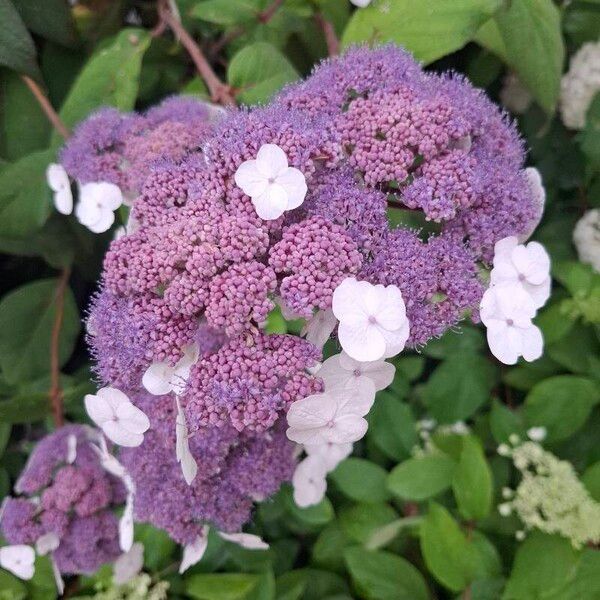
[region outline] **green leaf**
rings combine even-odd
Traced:
[[[490,415],[490,428],[495,441],[499,444],[508,442],[511,435],[515,434],[522,439],[525,437],[525,428],[519,415],[514,411],[505,406],[496,400],[494,400]]]
[[[46,182],[45,172],[48,165],[53,160],[54,152],[49,150],[45,150],[28,155],[9,165],[0,172],[0,236],[8,238],[22,238],[30,235],[43,225],[51,212],[51,194]]]
[[[0,0],[0,22],[2,26],[2,31],[0,37],[0,64],[5,66],[19,73],[27,75],[41,83],[42,79],[37,62],[35,45],[22,19],[11,0]]]
[[[303,585],[304,589],[303,600],[324,600],[327,598],[332,598],[337,594],[344,594],[348,592],[348,588],[343,578],[334,573],[311,568],[304,568],[291,571],[280,577],[277,582],[277,600],[288,600],[288,596],[279,595],[280,590],[285,593],[297,589]]]
[[[263,42],[258,42],[243,48],[233,57],[228,67],[227,76],[229,84],[238,90],[237,97],[240,102],[247,104],[265,103],[273,94],[281,89],[284,85],[293,81],[299,77],[297,71],[284,55],[273,45]]]
[[[290,489],[286,488],[282,490],[286,511],[301,523],[310,526],[320,526],[324,525],[332,520],[334,516],[334,510],[329,500],[326,496],[319,504],[303,508],[297,506],[294,500]]]
[[[312,548],[312,558],[315,565],[335,571],[342,571],[344,567],[343,558],[343,551],[349,545],[349,540],[338,523],[334,521],[323,530],[319,535]]]
[[[579,553],[573,548],[568,540],[560,537],[534,532],[519,546],[505,591],[503,600],[530,600],[534,598],[564,598],[564,596],[554,597],[552,593],[559,590],[573,574],[577,564]]]
[[[492,364],[481,355],[469,354],[455,355],[447,359],[435,369],[423,389],[423,398],[432,416],[440,423],[453,423],[467,418],[473,415],[482,404],[489,400],[490,393],[496,378],[496,371]]]
[[[493,22],[488,22],[477,35],[477,39],[482,45],[495,52],[509,64],[518,74],[520,79],[529,89],[540,105],[550,114],[554,111],[558,97],[565,50],[561,33],[560,12],[551,0],[513,0],[495,15]]]
[[[132,110],[137,95],[142,58],[150,43],[150,34],[142,29],[127,28],[120,31],[112,43],[93,54],[75,81],[59,113],[62,120],[68,127],[72,127],[89,115],[93,110],[103,106],[113,106],[123,111]],[[61,139],[56,132],[53,137],[53,142],[58,143]]]
[[[64,46],[71,46],[74,42],[76,38],[70,11],[69,3],[65,0],[45,0],[41,2],[38,0],[14,0],[14,4],[21,16],[28,29],[41,36]]]
[[[451,458],[444,454],[438,453],[411,458],[397,466],[390,473],[387,483],[389,490],[394,494],[406,500],[420,501],[435,496],[449,487],[453,480],[456,464]]]
[[[422,352],[427,356],[437,359],[451,358],[453,356],[460,355],[473,354],[482,351],[488,347],[482,330],[474,327],[464,326],[459,333],[450,329],[440,338],[435,338],[429,341]]]
[[[569,375],[562,375],[547,379],[534,386],[525,399],[524,414],[528,427],[541,426],[547,428],[547,441],[559,441],[569,437],[584,425],[593,407],[600,402],[600,387],[598,383],[588,378]]]
[[[23,600],[28,597],[27,590],[23,582],[8,572],[0,569],[0,600]]]
[[[420,572],[410,563],[404,559],[391,553],[379,551],[369,551],[359,547],[346,549],[344,555],[351,577],[361,597],[370,600],[427,600],[429,595],[425,581]]]
[[[342,45],[347,46],[354,43],[379,43],[392,41],[411,51],[418,60],[429,63],[462,47],[471,40],[482,24],[491,17],[501,4],[501,0],[396,0],[392,3],[385,0],[375,0],[370,6],[356,11],[347,26],[342,39]]]
[[[598,502],[600,502],[600,460],[586,469],[581,478],[583,483],[593,498]]]
[[[47,373],[50,367],[50,346],[51,334],[56,312],[55,298],[58,281],[54,279],[46,279],[24,285],[5,296],[0,304],[0,363],[4,376],[9,383],[28,380]],[[80,329],[80,320],[76,304],[71,289],[67,288],[64,299],[64,308],[59,347],[59,361],[61,365],[67,361],[71,354]]]
[[[200,600],[242,600],[257,584],[259,580],[259,576],[250,574],[234,573],[221,573],[217,574],[202,574],[194,575],[186,579],[185,584],[185,592],[192,598]]]
[[[479,442],[474,436],[464,436],[462,452],[452,480],[452,485],[459,511],[465,519],[481,519],[487,516],[491,508],[493,489],[492,475]]]
[[[418,442],[414,417],[410,406],[397,398],[395,394],[383,392],[377,395],[377,399],[368,415],[369,423],[368,434],[378,449],[391,459],[398,461],[407,457]]]
[[[163,531],[145,523],[136,523],[135,539],[144,544],[144,566],[151,572],[159,570],[169,565],[172,559],[172,555],[177,547],[176,543]]]
[[[197,4],[190,12],[191,15],[204,21],[226,26],[230,26],[256,20],[265,3],[261,0],[237,0],[233,2],[230,0],[206,0]]]
[[[341,528],[345,535],[352,540],[365,545],[372,537],[375,532],[398,519],[398,515],[394,509],[387,504],[358,504],[353,506],[345,508],[340,511],[339,522]]]
[[[381,467],[365,459],[350,457],[342,462],[331,474],[331,478],[342,492],[348,497],[359,502],[372,503],[385,502],[389,497],[389,493],[386,487],[387,472]]]
[[[46,148],[50,135],[50,125],[34,96],[29,89],[17,74],[6,69],[0,69],[0,155],[12,162],[32,152]]]
[[[468,540],[448,511],[442,506],[432,502],[429,507],[429,511],[421,526],[421,548],[427,567],[438,581],[451,590],[457,592],[464,589],[474,579],[485,576],[485,565],[476,546]]]
[[[560,365],[575,373],[586,375],[594,373],[596,364],[595,360],[600,354],[600,342],[592,329],[579,322],[574,324],[567,334],[559,341],[553,344],[548,345],[546,349],[548,357]]]

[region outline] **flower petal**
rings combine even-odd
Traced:
[[[136,447],[141,445],[143,441],[143,435],[139,433],[135,433],[123,428],[119,422],[113,421],[107,421],[102,425],[102,429],[105,435],[113,442],[118,445],[126,447]]]
[[[340,322],[338,329],[338,339],[344,351],[353,358],[360,361],[369,361],[380,360],[384,356],[386,349],[386,341],[381,331],[375,326],[369,325],[367,321],[363,327],[349,325],[344,322]]]
[[[327,486],[326,478],[327,470],[325,464],[319,456],[309,456],[297,465],[292,480],[294,500],[299,507],[306,507],[317,504],[323,499]]]
[[[35,553],[32,547],[25,545],[13,545],[0,548],[0,566],[9,571],[21,579],[28,580],[33,577],[35,569]]]
[[[64,215],[70,215],[73,211],[73,195],[70,187],[66,187],[55,192],[54,197],[54,204],[57,211]]]
[[[201,560],[206,550],[208,542],[208,528],[204,526],[202,534],[197,537],[195,541],[185,546],[184,547],[182,560],[179,569],[179,573],[181,574]]]
[[[288,201],[286,192],[282,187],[275,183],[269,185],[265,191],[260,196],[252,197],[252,202],[259,217],[264,220],[276,220],[284,213],[287,208]]]
[[[288,411],[287,420],[290,427],[301,429],[310,429],[320,427],[326,424],[334,417],[337,407],[335,400],[328,394],[323,393],[309,396],[292,403]]]
[[[70,187],[69,177],[66,171],[62,165],[56,163],[48,164],[46,171],[46,178],[48,185],[55,193]]]
[[[284,151],[277,144],[263,144],[257,153],[256,162],[256,166],[259,172],[268,179],[270,178],[274,179],[286,169],[288,168],[288,160]]]
[[[365,419],[354,414],[347,414],[337,418],[333,427],[327,429],[325,435],[327,441],[338,444],[355,442],[364,437],[369,425]]]
[[[543,338],[541,330],[536,325],[532,325],[521,332],[523,345],[522,354],[524,359],[529,362],[535,361],[541,357],[543,352]]]
[[[257,197],[264,193],[269,185],[268,180],[258,169],[255,160],[248,160],[241,164],[236,171],[234,178],[236,185],[241,188],[244,193],[251,197]]]
[[[145,389],[150,393],[154,395],[166,395],[172,391],[172,386],[170,382],[174,372],[174,369],[167,362],[157,362],[150,365],[145,372],[142,379],[142,383]]]
[[[140,409],[130,402],[117,406],[116,415],[122,427],[123,427],[128,431],[138,434],[144,434],[150,427],[150,422],[146,414]]]
[[[299,170],[293,167],[289,167],[276,177],[275,182],[280,185],[285,189],[288,199],[287,210],[292,210],[302,205],[306,196],[307,188],[306,180],[304,174]]]
[[[141,542],[134,543],[129,551],[120,555],[115,561],[113,567],[113,582],[118,585],[122,585],[130,581],[137,576],[143,567],[144,551],[144,547]]]
[[[104,423],[114,418],[115,414],[109,402],[104,398],[98,395],[87,394],[84,398],[84,405],[89,416],[95,424],[101,427]]]
[[[120,547],[124,552],[128,552],[131,548],[133,543],[134,530],[133,515],[133,495],[129,494],[127,498],[124,511],[119,523],[119,543]]]
[[[218,534],[221,538],[247,549],[254,550],[264,550],[269,548],[269,544],[264,541],[260,536],[246,533],[229,533],[219,532]]]

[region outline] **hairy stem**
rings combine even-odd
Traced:
[[[51,335],[50,353],[51,383],[49,393],[49,398],[53,420],[56,427],[60,427],[64,424],[63,403],[63,393],[60,384],[60,360],[59,356],[60,340],[60,336],[64,315],[64,303],[65,295],[71,271],[69,267],[65,267],[62,271],[57,286],[55,296],[55,315]]]
[[[220,104],[229,105],[235,105],[235,101],[230,87],[221,81],[214,71],[198,45],[192,37],[173,14],[170,9],[168,3],[160,1],[158,6],[160,19],[170,28],[186,50],[194,63],[198,72],[206,84],[212,101]]]
[[[323,32],[328,50],[328,55],[331,57],[339,55],[339,43],[334,29],[332,23],[325,18],[321,12],[315,12],[314,19]]]
[[[47,97],[35,81],[25,75],[21,75],[21,78],[28,87],[36,99],[48,119],[56,131],[65,139],[69,137],[70,132],[52,106]]]

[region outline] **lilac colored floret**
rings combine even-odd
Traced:
[[[141,447],[121,450],[120,458],[133,478],[137,491],[134,502],[135,518],[166,530],[173,539],[183,544],[192,542],[200,534],[203,524],[208,523],[224,531],[239,531],[244,523],[250,518],[253,502],[275,493],[282,483],[290,479],[295,464],[294,447],[286,438],[284,423],[280,421],[265,432],[258,434],[246,432],[241,435],[231,426],[213,427],[196,431],[189,439],[190,450],[198,464],[198,476],[188,487],[175,458],[174,422],[168,417],[174,417],[174,399],[166,396],[156,398],[142,394],[133,400],[145,410],[152,422]]]
[[[97,441],[97,434],[84,425],[64,426],[40,441],[33,451],[25,468],[15,486],[15,491],[21,496],[8,499],[4,507],[1,525],[3,534],[11,544],[33,544],[45,533],[55,533],[61,542],[54,555],[58,567],[62,573],[92,573],[101,565],[115,559],[120,552],[118,538],[118,520],[114,511],[124,501],[125,491],[123,483],[104,470],[92,444]],[[75,456],[69,456],[74,447]]]

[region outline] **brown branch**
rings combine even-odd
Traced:
[[[168,26],[179,40],[186,50],[194,63],[200,75],[206,84],[212,101],[218,103],[226,105],[235,105],[235,101],[231,92],[231,88],[222,82],[215,73],[198,45],[193,38],[182,25],[174,16],[169,7],[167,2],[159,1],[158,7],[160,19]]]
[[[47,97],[38,85],[32,79],[25,75],[21,75],[21,78],[28,87],[36,99],[48,119],[56,131],[65,139],[70,136],[70,132],[52,106]]]
[[[258,14],[257,19],[260,23],[264,24],[268,23],[283,3],[283,0],[274,0],[268,7]]]
[[[65,295],[71,271],[69,267],[65,267],[61,273],[57,286],[54,300],[55,304],[55,315],[51,335],[50,353],[51,383],[49,393],[49,399],[54,423],[57,428],[64,424],[63,405],[63,393],[60,384],[60,359],[59,355],[60,341],[60,336],[64,315],[64,303]]]
[[[315,12],[314,19],[323,32],[328,50],[328,55],[331,57],[339,55],[339,42],[332,23],[325,18],[321,12]]]

